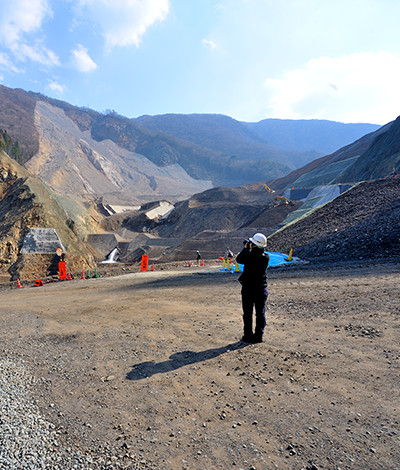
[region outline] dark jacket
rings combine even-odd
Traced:
[[[247,287],[259,288],[263,288],[267,287],[267,273],[266,273],[268,265],[270,259],[268,254],[263,251],[265,250],[253,246],[251,250],[245,248],[237,255],[236,260],[239,264],[243,264],[244,266],[243,272],[238,279],[241,284]]]

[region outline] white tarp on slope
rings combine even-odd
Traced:
[[[310,200],[314,198],[318,198],[314,206],[315,207],[322,205],[329,202],[341,194],[341,190],[339,185],[330,185],[328,186],[319,186],[313,189],[309,194],[305,201]]]
[[[25,237],[21,251],[21,254],[44,253],[55,253],[57,248],[61,248],[64,253],[65,249],[55,229],[53,228],[31,228]]]

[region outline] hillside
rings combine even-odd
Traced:
[[[25,163],[26,168],[32,173],[38,176],[59,194],[66,194],[81,200],[101,197],[120,193],[120,199],[134,201],[139,197],[156,198],[166,196],[179,199],[187,196],[199,189],[206,189],[212,185],[209,181],[196,180],[188,175],[177,163],[163,166],[158,166],[142,155],[124,149],[108,139],[97,141],[87,132],[81,130],[65,113],[62,109],[43,101],[38,101],[35,108],[35,124],[40,140],[39,152]]]
[[[353,183],[369,179],[382,178],[390,174],[393,169],[399,166],[400,162],[399,146],[400,142],[399,130],[400,126],[400,118],[363,137],[331,154],[320,158],[294,171],[283,177],[268,183],[274,189],[280,191],[290,187],[301,188],[310,188],[320,185],[340,183]]]
[[[30,228],[54,228],[57,232],[68,253],[68,258],[76,268],[89,265],[93,262],[93,250],[82,241],[88,232],[94,231],[94,227],[84,208],[76,205],[74,221],[71,219],[54,196],[43,184],[40,180],[32,176],[21,166],[1,151],[0,156],[0,278],[8,280],[10,276],[19,277],[32,277],[36,275],[46,275],[48,269],[52,263],[53,255],[21,255],[20,252],[25,236]]]
[[[393,168],[399,168],[400,164],[400,116],[385,130],[385,132],[378,133],[372,143],[366,151],[362,153],[359,159],[351,166],[346,169],[337,179],[337,181],[355,181],[375,179],[390,174]]]
[[[330,154],[340,148],[352,143],[357,140],[362,136],[378,130],[381,126],[373,124],[361,123],[345,123],[322,120],[302,120],[266,119],[255,123],[243,123],[247,128],[260,137],[268,140],[271,144],[288,149],[309,151],[313,150],[318,153],[324,155]]]
[[[331,121],[303,120],[296,121],[271,119],[263,120],[257,123],[240,122],[224,115],[204,114],[168,114],[155,116],[141,116],[135,120],[140,126],[153,131],[159,131],[210,149],[241,159],[249,159],[258,160],[265,159],[282,162],[293,169],[298,168],[323,155],[336,150],[368,133],[376,130],[380,126],[371,124],[345,124]]]
[[[0,84],[0,128],[9,134],[13,141],[18,142],[20,149],[22,158],[20,163],[23,163],[33,156],[39,149],[39,137],[34,122],[34,114],[36,101],[31,95],[20,89],[10,89]]]
[[[207,114],[191,114],[187,115],[175,114],[168,114],[155,116],[141,116],[135,120],[143,128],[173,136],[178,138],[220,153],[229,156],[233,161],[252,160],[259,162],[265,160],[284,163],[288,168],[293,169],[319,156],[319,152],[307,150],[301,151],[271,144],[266,136],[262,137],[253,132],[245,125],[227,116]]]
[[[374,125],[347,125],[326,121],[287,121],[265,120],[258,123],[242,123],[227,116],[206,114],[145,116],[135,119],[129,119],[114,112],[100,113],[88,108],[82,108],[32,92],[11,89],[0,85],[0,130],[5,131],[15,144],[17,159],[56,191],[80,198],[86,193],[92,199],[107,194],[113,199],[146,201],[164,197],[179,200],[212,186],[232,186],[280,178],[321,155],[322,141],[337,149],[355,135],[360,136]]]
[[[352,260],[381,258],[386,259],[400,257],[400,178],[389,178],[370,181],[361,182],[332,201],[320,207],[304,218],[288,226],[269,237],[268,246],[271,251],[289,252],[290,248],[294,250],[294,255],[307,260],[317,261],[326,260]]]
[[[103,162],[103,169],[107,166],[112,166],[114,175],[119,172],[120,185],[116,184],[115,178],[105,182],[105,190],[115,193],[122,193],[121,198],[125,200],[135,195],[148,200],[154,200],[158,195],[183,198],[201,189],[223,183],[233,185],[255,180],[259,178],[268,179],[286,174],[291,169],[281,162],[268,160],[255,161],[250,158],[239,160],[233,156],[173,136],[141,128],[134,120],[121,116],[114,112],[103,114],[87,108],[79,108],[62,101],[49,98],[40,94],[21,90],[13,90],[0,85],[0,129],[7,131],[13,141],[17,142],[21,151],[20,163],[25,163],[37,156],[39,151],[43,155],[47,150],[47,144],[41,144],[44,131],[53,131],[50,115],[46,116],[49,122],[40,136],[40,114],[46,109],[58,116],[55,126],[63,134],[63,139],[52,142],[51,137],[52,132],[47,132],[47,143],[57,149],[61,159],[63,152],[68,157],[77,137],[85,141],[91,140],[97,142],[95,151]],[[99,182],[98,166],[99,158],[96,165],[86,162],[85,190],[99,196],[94,188]],[[106,140],[112,141],[120,150],[113,150],[116,154],[120,153],[124,163],[109,160],[108,150],[98,150],[105,145]],[[127,169],[133,159],[137,164],[138,157],[143,162],[133,170],[136,176],[144,174],[144,179],[148,180],[147,188],[137,184],[134,177],[132,181],[132,169]],[[73,165],[69,166],[70,175],[57,173],[56,179],[67,187],[79,178],[79,174],[71,175]],[[161,172],[171,176],[174,184],[167,189],[153,180],[159,177]],[[50,186],[55,175],[47,174],[47,182]],[[55,162],[47,167],[54,167],[57,172],[61,163]],[[190,188],[184,188],[186,178],[187,183],[191,178]],[[65,114],[64,123],[60,125],[61,113]],[[182,192],[176,181],[182,182]],[[72,153],[82,154],[79,149]],[[47,159],[54,156],[48,152]],[[174,191],[174,187],[178,187],[178,194]]]

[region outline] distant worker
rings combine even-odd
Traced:
[[[201,255],[199,251],[198,252],[197,250],[196,255],[197,266],[200,266],[201,259]]]
[[[233,252],[228,248],[230,247],[227,247],[224,257],[225,260],[228,261],[232,262],[232,260],[234,256]]]
[[[266,303],[268,295],[267,286],[267,270],[270,258],[268,254],[264,252],[267,242],[266,236],[261,233],[256,233],[253,237],[245,240],[243,249],[236,257],[236,262],[244,265],[243,272],[238,279],[242,286],[241,293],[242,297],[243,323],[244,333],[242,339],[243,342],[252,343],[261,343],[263,339],[264,329],[266,325]],[[253,334],[253,306],[255,309],[255,330]]]

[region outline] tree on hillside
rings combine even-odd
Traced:
[[[0,150],[4,150],[8,155],[19,163],[22,164],[21,157],[21,153],[18,141],[14,142],[13,141],[5,129],[4,132],[1,128],[0,131]]]

